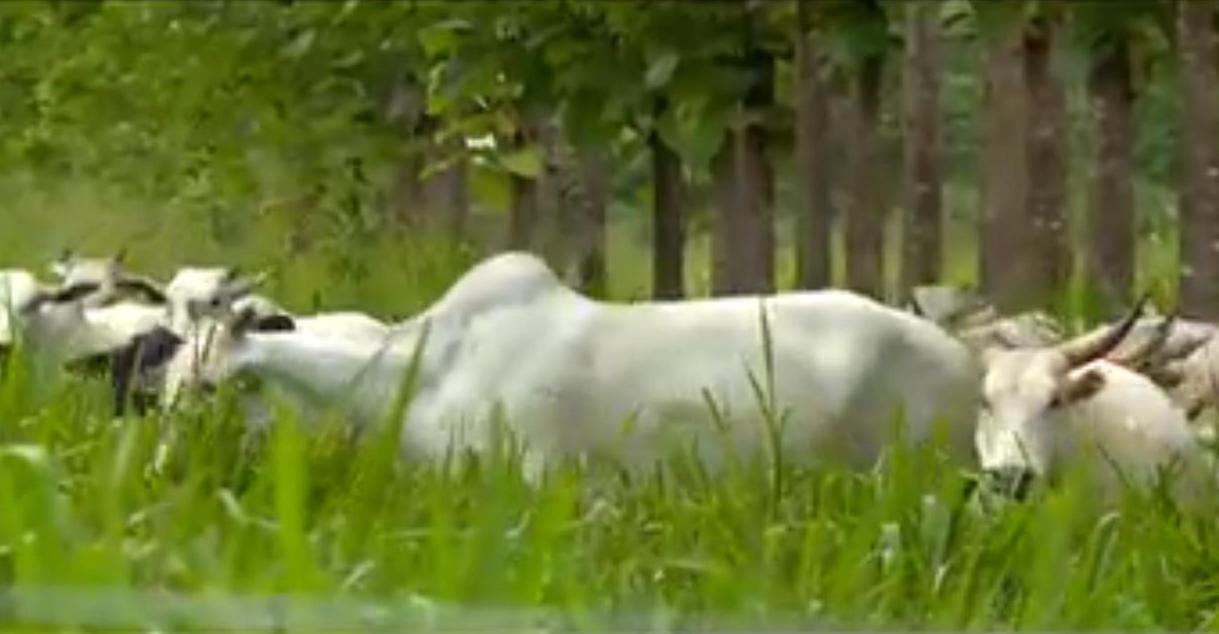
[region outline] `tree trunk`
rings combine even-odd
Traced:
[[[1219,152],[1215,146],[1219,134],[1219,79],[1215,65],[1217,42],[1213,19],[1215,8],[1214,3],[1191,0],[1179,3],[1177,40],[1180,59],[1183,98],[1182,167],[1183,186],[1179,236],[1181,259],[1179,283],[1180,302],[1184,313],[1192,317],[1211,320],[1219,319]]]
[[[399,228],[410,228],[419,226],[425,220],[424,207],[425,194],[421,174],[425,161],[418,140],[431,132],[434,124],[424,112],[424,91],[411,75],[404,74],[394,79],[384,100],[383,113],[384,120],[395,126],[400,133],[402,141],[407,147],[406,155],[396,167],[390,210],[393,221]]]
[[[537,118],[532,128],[540,148],[543,168],[537,184],[538,207],[537,222],[537,249],[554,270],[566,272],[569,268],[577,246],[571,237],[577,233],[580,221],[577,209],[563,204],[564,182],[579,182],[579,170],[574,150],[568,141],[559,121],[551,116]]]
[[[1135,95],[1133,90],[1128,42],[1126,35],[1118,35],[1092,64],[1088,85],[1098,146],[1097,163],[1092,189],[1089,229],[1089,277],[1096,287],[1107,313],[1129,303],[1133,282],[1135,255],[1135,228],[1133,188],[1133,128],[1132,119]]]
[[[438,161],[446,161],[446,166],[423,179],[423,190],[425,203],[434,228],[445,231],[449,236],[458,239],[464,236],[467,227],[469,215],[468,166],[461,142],[456,142],[439,149],[431,159]]]
[[[610,200],[610,161],[603,150],[582,147],[576,153],[577,180],[575,184],[578,190],[573,198],[572,208],[578,215],[576,219],[576,234],[577,238],[576,253],[578,284],[583,292],[593,297],[605,297],[607,280],[606,245],[606,227],[607,211]]]
[[[1061,80],[1054,73],[1054,57],[1060,33],[1059,23],[1055,20],[1039,16],[1030,21],[1024,33],[1024,75],[1029,97],[1027,133],[1028,193],[1026,211],[1029,231],[1027,247],[1021,255],[1022,266],[1030,270],[1030,288],[1022,289],[1021,306],[1026,307],[1042,305],[1064,286],[1070,270],[1069,241],[1066,218],[1068,161],[1065,92]]]
[[[734,245],[741,235],[743,220],[743,211],[738,202],[735,140],[738,135],[730,129],[724,135],[719,149],[713,158],[711,167],[717,210],[712,226],[711,273],[711,290],[713,295],[730,293],[735,283],[735,269],[738,248]]]
[[[801,288],[812,289],[828,286],[831,282],[831,195],[832,179],[830,167],[829,136],[827,132],[829,117],[828,89],[819,72],[819,55],[814,38],[810,33],[809,6],[804,2],[797,2],[799,28],[795,42],[798,88],[796,111],[797,122],[796,137],[797,159],[803,187],[803,206],[797,217],[795,248],[798,271],[797,285]]]
[[[658,299],[676,299],[684,296],[684,253],[685,235],[684,200],[685,196],[681,160],[677,153],[667,146],[654,130],[648,140],[650,150],[653,187],[653,298]]]
[[[773,292],[774,281],[773,172],[766,154],[765,132],[760,123],[762,116],[774,103],[774,60],[770,53],[760,48],[749,49],[744,61],[754,73],[754,81],[743,101],[746,120],[730,133],[717,160],[717,171],[721,180],[720,189],[721,218],[716,240],[719,251],[715,256],[716,264],[713,268],[713,292],[720,295]]]
[[[424,223],[424,215],[423,211],[425,198],[423,182],[420,176],[424,160],[418,153],[412,152],[402,159],[396,168],[393,191],[393,216],[396,223],[399,227],[416,227]]]
[[[875,55],[864,62],[858,76],[854,94],[853,142],[850,148],[851,180],[851,204],[846,223],[847,271],[847,286],[853,290],[879,298],[884,294],[883,261],[885,213],[883,207],[883,177],[880,172],[882,158],[880,132],[880,107],[883,59]]]
[[[1026,106],[1026,94],[1021,61],[1020,28],[1013,27],[1010,31],[996,36],[987,43],[983,112],[984,128],[983,159],[984,178],[983,189],[983,216],[980,223],[980,267],[981,286],[985,293],[1003,309],[1011,309],[1018,301],[1025,267],[1012,264],[1021,262],[1021,248],[1026,230],[1024,212],[1027,183],[1024,136],[1024,113]]]
[[[536,247],[539,219],[539,180],[513,173],[509,175],[510,181],[510,198],[508,248],[516,250],[531,250]],[[517,148],[524,147],[528,142],[528,135],[523,131],[517,131],[512,140],[513,147]]]
[[[907,195],[903,236],[902,288],[904,293],[915,285],[936,282],[941,276],[942,194],[939,127],[940,57],[938,3],[923,1],[907,4],[906,57],[904,93],[906,100],[905,169]]]

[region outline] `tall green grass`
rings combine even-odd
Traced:
[[[522,480],[516,454],[507,449],[448,469],[398,460],[394,432],[377,434],[353,446],[341,433],[305,432],[285,411],[258,444],[245,443],[238,411],[227,397],[166,418],[109,420],[104,389],[86,379],[69,379],[32,405],[4,391],[0,453],[0,623],[6,627],[119,626],[210,631],[230,625],[354,630],[370,624],[492,630],[534,619],[579,629],[678,627],[846,627],[942,629],[1189,629],[1211,627],[1219,593],[1219,537],[1213,529],[1215,504],[1180,509],[1152,492],[1132,491],[1116,507],[1102,504],[1082,481],[1039,492],[1022,504],[969,494],[968,475],[953,471],[929,451],[895,451],[875,471],[860,473],[800,468],[761,457],[712,476],[680,465],[644,478],[601,477],[570,464],[533,485]],[[178,432],[168,461],[155,459],[167,424]],[[366,625],[356,607],[365,603],[383,610]],[[23,378],[10,372],[4,387]]]

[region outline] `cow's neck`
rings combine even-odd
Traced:
[[[300,333],[250,333],[233,358],[237,369],[256,376],[282,392],[311,403],[336,405],[359,414],[379,409],[387,397],[383,392],[393,389],[408,367],[410,356],[398,348],[368,342],[324,337]]]

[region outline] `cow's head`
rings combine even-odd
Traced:
[[[163,405],[172,405],[183,391],[194,389],[209,392],[234,375],[240,366],[247,334],[255,332],[281,332],[295,330],[295,322],[285,314],[263,315],[255,308],[247,306],[238,310],[231,310],[220,318],[203,320],[176,346],[165,368],[163,390],[161,397]]]
[[[248,296],[266,277],[265,273],[249,276],[243,275],[237,267],[187,267],[179,270],[164,290],[170,306],[170,322],[173,329],[181,334],[187,331],[189,325],[208,319],[217,319],[232,313],[234,303]]]
[[[160,304],[167,302],[163,291],[158,284],[148,278],[130,273],[125,268],[126,251],[124,248],[111,257],[93,258],[82,257],[67,249],[48,266],[51,272],[59,281],[61,289],[77,287],[82,284],[97,284],[97,292],[84,299],[85,306],[98,306],[110,303],[126,297],[136,297],[143,301]]]
[[[1123,320],[1076,337],[1046,345],[1030,342],[1009,342],[1002,332],[991,329],[962,333],[962,337],[971,344],[979,355],[984,369],[981,386],[982,403],[977,422],[975,441],[981,466],[1005,489],[1019,493],[1036,477],[1048,474],[1053,470],[1055,454],[1062,445],[1064,426],[1072,406],[1092,397],[1105,387],[1105,373],[1090,365],[1115,349],[1129,333],[1142,311],[1143,299]]]

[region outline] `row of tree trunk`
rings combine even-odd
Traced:
[[[1057,59],[1065,33],[1060,15],[1045,11],[988,39],[982,70],[983,179],[978,264],[982,289],[1007,310],[1050,304],[1068,284],[1074,265],[1067,220],[1069,159],[1066,94]],[[879,297],[886,294],[884,237],[888,217],[881,126],[884,56],[862,59],[845,94],[826,77],[807,2],[797,4],[799,31],[794,42],[796,77],[796,162],[802,203],[794,226],[798,286],[815,289],[832,284],[834,128],[846,127],[845,281],[849,288]],[[716,213],[713,224],[712,292],[718,295],[773,291],[775,278],[774,171],[767,157],[768,140],[759,115],[772,107],[775,99],[775,60],[746,26],[746,47],[738,61],[754,79],[712,165]],[[1180,2],[1175,26],[1183,99],[1180,300],[1185,313],[1219,319],[1219,149],[1214,142],[1219,132],[1219,43],[1210,2]],[[1097,152],[1089,190],[1084,273],[1107,311],[1129,303],[1135,284],[1136,223],[1133,181],[1134,99],[1129,36],[1115,31],[1095,50],[1087,86]],[[911,2],[906,7],[902,117],[904,142],[899,295],[915,285],[942,281],[944,251],[940,96],[944,71],[939,2]],[[574,256],[581,285],[600,290],[605,278],[605,216],[610,196],[608,155],[574,148],[557,158],[551,152],[542,178],[513,177],[509,243],[518,248],[536,246],[546,204],[575,209],[559,220],[559,231],[577,236]],[[679,155],[654,132],[647,138],[653,182],[653,296],[663,300],[684,296],[687,188]],[[460,207],[459,222],[465,222],[464,168],[456,166],[411,189],[410,205],[439,204]],[[556,131],[526,126],[517,142],[526,143]],[[580,192],[574,203],[556,194],[550,181],[569,183],[563,190]],[[850,103],[845,122],[832,105],[836,98]],[[669,105],[657,97],[653,113],[657,119]],[[553,139],[546,147],[566,147]]]

